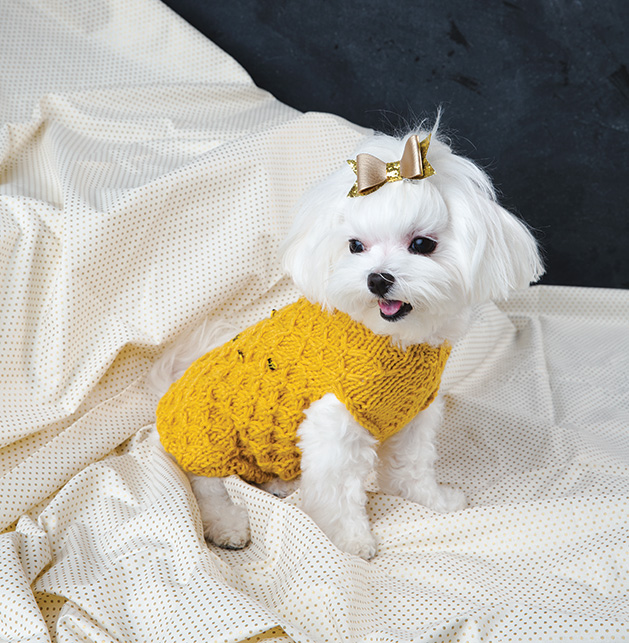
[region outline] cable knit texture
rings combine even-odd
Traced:
[[[330,313],[302,298],[236,336],[233,340],[208,353],[193,363],[181,378],[173,384],[157,406],[157,426],[163,446],[186,470],[199,475],[221,477],[236,474],[251,482],[262,483],[276,476],[289,481],[300,474],[300,453],[297,442],[297,429],[304,417],[304,410],[327,393],[332,393],[344,404],[355,419],[381,442],[396,433],[435,399],[450,350],[448,342],[436,348],[425,344],[412,346],[404,351],[392,345],[388,337],[377,335],[342,312]]]

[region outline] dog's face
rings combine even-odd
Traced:
[[[461,306],[463,278],[451,232],[447,207],[440,195],[428,182],[384,185],[371,195],[349,199],[345,204],[343,216],[337,227],[330,231],[326,241],[335,248],[325,289],[326,304],[347,313],[379,334],[391,335],[410,342],[424,340],[417,335],[424,329],[428,320],[432,323],[437,312],[448,312],[457,315]]]
[[[284,264],[297,286],[311,300],[347,313],[379,334],[389,335],[402,344],[453,339],[470,306],[492,298],[505,298],[511,289],[524,287],[538,278],[542,270],[535,241],[523,224],[496,203],[487,176],[469,161],[453,154],[448,147],[434,138],[427,156],[437,174],[421,180],[387,183],[371,194],[349,198],[347,194],[355,178],[349,166],[337,172],[311,191],[305,198],[284,246]],[[399,160],[404,142],[385,136],[375,136],[362,149],[385,161]]]

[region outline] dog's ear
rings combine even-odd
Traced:
[[[463,256],[467,257],[470,263],[466,272],[469,278],[468,293],[471,303],[480,303],[490,299],[497,300],[505,299],[511,291],[525,288],[540,278],[544,271],[537,243],[525,224],[499,205],[492,194],[478,189],[468,198],[450,200],[449,207],[457,211],[453,217],[457,230],[456,234],[459,243],[465,246]]]
[[[348,189],[348,169],[351,178],[351,169],[345,168],[334,173],[308,191],[298,204],[290,230],[280,247],[283,268],[291,277],[297,288],[310,300],[326,305],[326,294],[325,290],[332,268],[344,246],[342,239],[337,236]]]
[[[457,246],[457,260],[460,264],[460,274],[469,304],[475,304],[490,300],[504,300],[511,291],[525,288],[540,278],[544,271],[537,242],[525,224],[498,204],[493,186],[487,174],[471,160],[453,153],[448,145],[434,137],[431,152],[436,175],[430,179],[438,189],[448,208],[452,235]]]

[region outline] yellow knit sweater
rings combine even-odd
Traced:
[[[262,483],[276,476],[289,481],[300,474],[300,455],[296,430],[304,417],[304,409],[328,393],[334,393],[359,423],[381,441],[396,433],[435,399],[450,350],[449,344],[433,347],[425,344],[412,346],[404,351],[392,345],[388,337],[375,334],[342,312],[329,313],[302,298],[241,333],[229,342],[199,358],[169,390],[157,406],[157,426],[164,449],[175,457],[185,470],[201,475],[219,477],[236,474],[251,482]]]

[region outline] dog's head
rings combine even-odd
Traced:
[[[349,198],[348,193],[356,180],[355,172],[347,165],[335,172],[308,192],[297,211],[292,228],[282,247],[284,267],[306,297],[328,308],[341,310],[379,334],[389,335],[403,344],[451,339],[470,306],[492,299],[504,299],[511,290],[522,288],[539,278],[543,270],[536,242],[524,224],[497,204],[490,180],[473,162],[455,154],[433,134],[426,158],[435,174],[422,179],[388,182],[370,193]],[[367,153],[384,162],[398,162],[404,153],[405,140],[376,134],[364,142],[357,153]],[[429,135],[419,132],[417,141]]]

